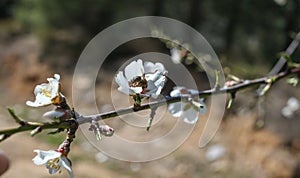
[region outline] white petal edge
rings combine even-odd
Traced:
[[[44,113],[42,117],[48,119],[54,119],[56,116],[58,118],[64,115],[65,113],[61,111],[59,111],[53,110],[55,111],[51,111]]]
[[[156,63],[155,64],[149,61],[145,61],[147,62],[144,62],[144,70],[146,74],[149,73],[161,72],[165,72],[166,71],[163,64],[158,62]]]
[[[142,76],[144,73],[143,61],[140,59],[136,60],[138,61],[133,61],[128,65],[125,67],[124,72],[125,76],[128,82],[129,81],[133,79],[138,76]]]
[[[61,156],[61,153],[58,152],[53,150],[45,151],[39,150],[35,150],[33,151],[37,153],[37,155],[31,160],[35,163],[34,164],[38,165],[42,165],[46,163],[47,161]]]
[[[168,109],[170,113],[171,113],[173,117],[179,117],[181,116],[183,111],[181,110],[183,110],[182,103],[180,102],[176,102],[178,103],[173,103],[169,105]]]
[[[130,87],[130,94],[135,93],[141,93],[143,91],[142,87]]]
[[[180,64],[181,63],[181,59],[180,50],[179,50],[176,48],[172,48],[170,51],[171,55],[171,59],[174,64]]]
[[[65,157],[61,157],[62,166],[68,171],[71,178],[74,178],[74,176],[70,161],[66,158]]]
[[[181,116],[180,117],[182,120],[183,118],[183,121],[189,124],[195,124],[197,122],[198,118],[198,112],[191,108],[192,109],[189,109],[185,111],[183,111]]]
[[[54,74],[54,78],[57,80],[60,80],[60,75],[58,74]]]
[[[38,93],[36,96],[36,100],[33,102],[31,101],[27,101],[26,104],[27,105],[32,107],[36,107],[47,106],[51,104],[52,104],[52,102],[50,98],[45,96],[45,95]]]
[[[124,76],[123,72],[121,71],[119,71],[115,78],[116,83],[119,85],[118,90],[123,93],[128,94],[126,95],[130,94],[130,90],[129,85],[127,80]]]

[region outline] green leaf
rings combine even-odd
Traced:
[[[287,83],[290,84],[295,87],[298,85],[299,79],[298,77],[294,77],[287,79]]]
[[[237,82],[240,82],[241,80],[241,79],[234,75],[230,74],[229,73],[228,78],[229,78]]]
[[[146,129],[148,131],[149,131],[152,125],[152,123],[154,119],[155,114],[158,107],[152,107],[151,110],[150,117],[148,121],[148,125]]]
[[[31,134],[29,135],[34,136],[42,131],[42,128],[41,127],[37,127],[29,133]]]
[[[271,80],[270,82],[269,80],[267,85],[265,85],[265,87],[259,92],[259,96],[261,96],[265,95],[265,94],[270,88],[272,84]]]
[[[235,92],[233,92],[232,94],[231,92],[231,97],[227,105],[227,109],[230,109],[235,98]]]
[[[21,125],[21,126],[25,124],[25,121],[16,115],[13,109],[11,108],[7,108],[8,111],[12,117],[15,121],[16,122]]]
[[[141,108],[141,98],[140,94],[137,94],[133,96],[134,102],[134,108],[133,109],[137,111],[138,110]]]
[[[230,99],[228,103],[226,108],[229,109],[231,108],[233,102],[233,98],[230,98]]]

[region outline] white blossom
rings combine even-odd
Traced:
[[[181,57],[182,59],[181,55],[181,51],[180,50],[176,48],[172,48],[170,51],[171,55],[171,59],[174,64],[180,64],[181,62]]]
[[[184,102],[171,103],[168,108],[171,114],[175,117],[179,117],[179,118],[183,119],[183,121],[190,124],[195,124],[198,119],[198,113],[203,114],[207,113],[206,112],[206,106],[203,98],[200,99],[197,95],[197,97],[191,97],[188,101]],[[187,89],[184,87],[174,87],[170,94],[171,97],[184,96],[190,96],[193,94],[195,94],[199,92],[197,90]]]
[[[65,112],[58,110],[52,110],[54,111],[49,111],[45,113],[44,113],[42,117],[48,119],[54,120],[56,118],[60,118],[66,114]]]
[[[298,99],[294,97],[290,97],[287,102],[287,106],[289,106],[292,111],[295,111],[299,109],[299,103]]]
[[[292,118],[293,117],[295,112],[299,109],[299,102],[297,98],[293,97],[292,97],[288,99],[286,106],[281,109],[281,113],[284,117],[288,118]]]
[[[161,93],[163,87],[164,87],[166,80],[166,76],[167,72],[164,67],[163,64],[159,63],[153,63],[148,61],[144,62],[140,59],[136,60],[138,61],[133,61],[128,65],[125,67],[124,71],[119,71],[116,76],[115,79],[116,83],[119,85],[118,89],[119,91],[129,95],[140,94],[141,96],[145,96],[147,97],[151,96],[155,98]]]
[[[29,106],[34,107],[47,106],[51,104],[55,104],[57,97],[59,97],[60,93],[60,82],[59,84],[60,75],[55,73],[54,78],[48,78],[48,83],[44,83],[36,86],[34,90],[35,97],[36,97],[34,102],[30,101],[28,101],[25,103]]]
[[[71,178],[74,178],[73,171],[72,172],[71,162],[64,156],[63,156],[61,152],[52,150],[47,151],[37,150],[33,150],[38,154],[32,159],[35,165],[45,165],[47,169],[48,169],[50,174],[53,174],[58,172],[60,173],[64,167],[67,171],[68,171]]]

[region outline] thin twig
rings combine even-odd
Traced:
[[[300,32],[298,32],[296,36],[284,52],[286,55],[291,56],[297,48],[299,44],[300,40]],[[282,55],[279,60],[276,63],[268,74],[268,76],[271,76],[277,74],[283,67],[286,64],[286,60]],[[265,84],[261,84],[263,85],[260,85],[257,91],[257,93],[261,93],[260,92],[265,86]]]
[[[297,48],[299,44],[300,38],[300,32],[298,32],[296,36],[293,40],[289,45],[285,51],[286,55],[290,56],[291,55],[292,55]],[[286,63],[286,59],[284,57],[280,57],[280,58],[269,73],[268,75],[273,75],[279,72],[285,64]]]
[[[10,107],[8,110],[9,112],[13,117],[16,121],[18,120],[22,122],[17,122],[21,125],[19,127],[10,129],[2,130],[0,130],[0,134],[1,138],[0,137],[0,142],[6,139],[12,135],[20,132],[29,131],[33,131],[37,129],[40,130],[39,132],[46,129],[56,129],[58,128],[65,129],[70,127],[70,125],[69,121],[53,122],[42,123],[34,122],[28,122],[24,121],[17,116],[16,116],[14,112]],[[32,136],[34,135],[33,133]]]

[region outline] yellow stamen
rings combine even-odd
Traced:
[[[61,166],[60,165],[56,165],[54,169],[59,170]]]
[[[139,76],[135,78],[130,81],[129,82],[129,86],[132,87],[138,87],[147,88],[147,79],[146,81],[144,74],[143,76]]]
[[[52,169],[58,170],[62,167],[59,165],[59,160],[60,162],[59,158],[55,158],[51,160],[48,160],[47,165]]]
[[[51,97],[51,90],[43,89],[42,88],[42,92],[45,96],[50,97]]]

